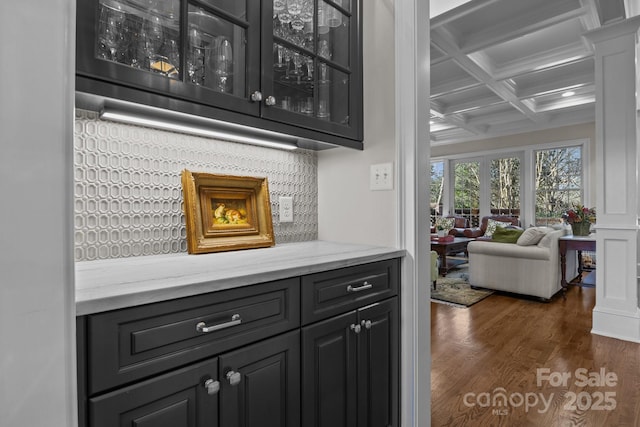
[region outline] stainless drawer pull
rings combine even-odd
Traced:
[[[372,324],[371,320],[363,320],[362,319],[361,324],[364,328],[368,330],[371,329],[372,325]]]
[[[220,389],[220,385],[219,381],[214,381],[213,379],[209,378],[209,379],[205,381],[204,386],[206,389],[208,394],[210,395],[214,395],[218,393]]]
[[[347,288],[347,292],[358,292],[370,289],[374,286],[366,281],[363,284],[357,287],[353,287],[352,285],[348,285]]]
[[[211,326],[207,326],[205,322],[199,322],[196,326],[196,330],[202,333],[206,333],[227,328],[241,324],[242,320],[239,314],[234,314],[231,319],[231,321],[219,324],[216,324]]]

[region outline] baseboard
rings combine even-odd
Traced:
[[[592,328],[591,332],[595,334],[632,342],[640,343],[640,310],[633,314],[605,310],[595,307],[592,316]]]

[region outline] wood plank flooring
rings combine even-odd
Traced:
[[[570,287],[565,301],[559,295],[548,303],[495,294],[465,310],[431,302],[432,364],[432,426],[546,426],[640,426],[640,344],[632,343],[591,334],[591,311],[595,302],[595,288]],[[609,385],[583,384],[583,377],[595,379],[595,373],[600,374],[602,369],[609,377]],[[571,375],[564,382],[559,379],[561,375]],[[618,381],[611,380],[614,373]]]

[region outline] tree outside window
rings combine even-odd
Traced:
[[[575,205],[583,203],[582,147],[566,147],[554,149],[536,151],[535,178],[536,199],[535,201],[536,225],[551,225],[563,222],[562,214]]]
[[[435,161],[431,163],[431,172],[430,195],[430,210],[431,224],[435,224],[435,217],[442,215],[442,200],[444,188],[444,161]]]

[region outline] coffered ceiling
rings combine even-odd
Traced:
[[[430,124],[432,145],[455,143],[594,121],[595,117],[594,53],[591,45],[581,37],[583,33],[631,16],[637,12],[639,0],[472,0],[462,5],[431,18],[431,117]]]

